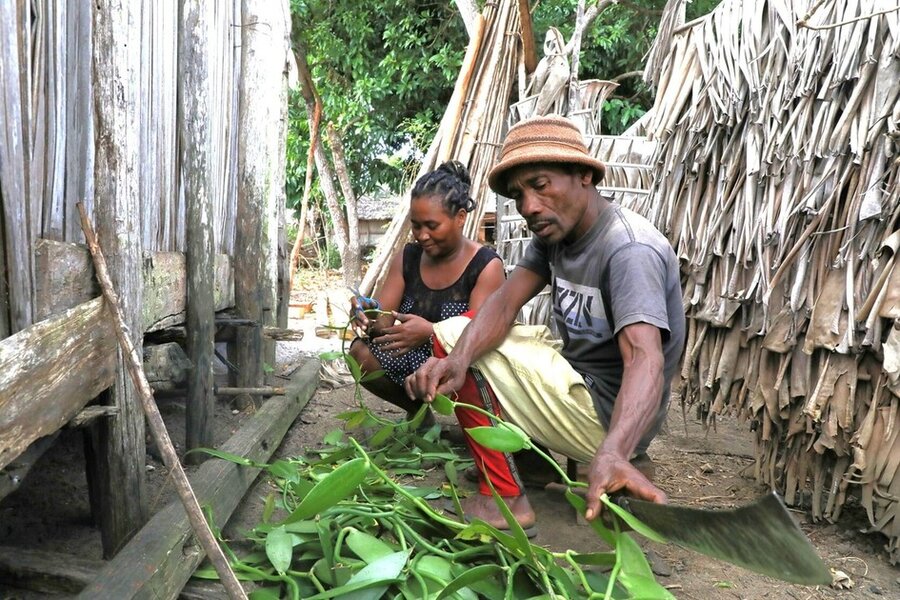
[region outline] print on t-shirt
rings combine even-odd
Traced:
[[[599,289],[574,283],[557,277],[554,287],[554,311],[557,319],[564,324],[570,339],[590,340],[600,342],[608,341],[612,336],[611,328],[606,316],[606,312],[602,297]]]

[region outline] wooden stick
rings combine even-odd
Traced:
[[[286,391],[284,387],[276,387],[266,386],[264,387],[215,387],[214,391],[216,395],[234,396],[244,394],[266,396],[284,395]]]
[[[246,595],[213,535],[206,521],[170,439],[160,413],[154,401],[152,392],[142,367],[142,361],[130,338],[126,334],[124,321],[102,252],[83,204],[79,201],[77,205],[81,218],[82,228],[95,265],[97,277],[113,318],[116,335],[122,348],[123,358],[133,382],[152,433],[166,466],[172,474],[173,480],[195,534],[214,567],[231,599],[246,600]]]

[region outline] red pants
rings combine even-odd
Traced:
[[[499,496],[508,497],[523,495],[524,489],[519,478],[512,454],[504,453],[486,448],[475,442],[467,432],[467,429],[480,426],[495,426],[493,420],[482,414],[475,411],[457,407],[455,413],[464,434],[466,442],[480,472],[479,492],[490,497],[491,489],[484,477],[488,477]],[[502,416],[500,406],[492,389],[481,373],[473,369],[469,369],[464,385],[456,393],[455,401],[480,407],[498,416]],[[436,338],[434,338],[433,355],[439,358],[447,357],[447,353]],[[463,316],[471,316],[470,312]]]

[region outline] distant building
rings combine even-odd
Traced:
[[[364,252],[378,245],[398,208],[402,196],[386,189],[379,189],[372,193],[360,196],[357,203],[357,211],[359,223],[360,246]]]

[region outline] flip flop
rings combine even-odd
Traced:
[[[447,499],[439,504],[438,508],[448,514],[458,518],[460,517],[457,513],[455,505],[452,499]],[[532,539],[538,535],[538,529],[536,525],[533,525],[528,527],[523,527],[523,531],[528,539]],[[505,533],[509,533],[512,531],[507,527],[497,527],[497,529]],[[461,518],[465,523],[472,523],[471,519],[466,515],[462,515]]]

